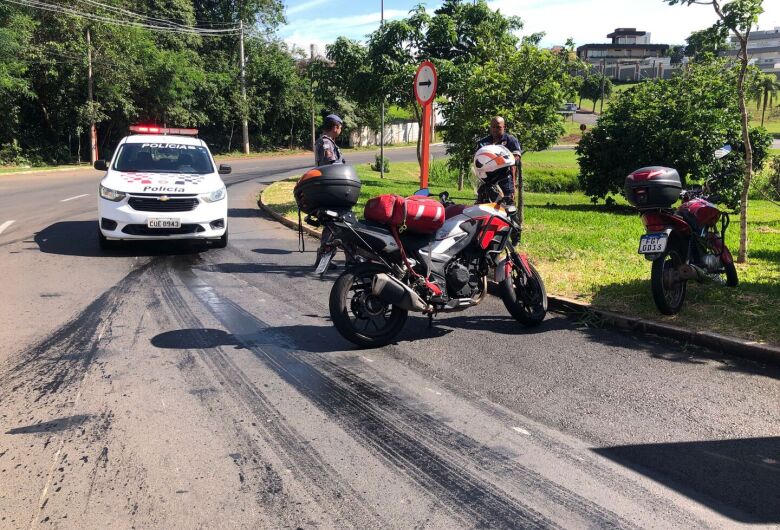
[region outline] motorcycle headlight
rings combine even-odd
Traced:
[[[111,189],[101,185],[100,188],[100,196],[105,199],[114,202],[118,202],[125,198],[126,194],[122,192]]]
[[[215,202],[222,200],[226,198],[226,189],[227,188],[223,187],[208,194],[201,195],[201,198],[205,201],[210,203]]]

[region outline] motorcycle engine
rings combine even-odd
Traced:
[[[718,272],[722,267],[721,261],[719,257],[709,254],[702,257],[702,261],[706,269],[710,272]]]
[[[479,263],[479,259],[474,259],[463,262],[456,260],[449,263],[445,270],[448,294],[453,298],[471,298],[478,290],[480,285],[478,269]]]

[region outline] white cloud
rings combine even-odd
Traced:
[[[502,13],[521,17],[525,24],[522,34],[545,32],[544,45],[563,44],[569,36],[574,39],[576,45],[609,41],[605,36],[617,27],[631,27],[650,32],[653,43],[668,44],[682,44],[691,32],[708,27],[716,21],[717,17],[712,7],[707,5],[679,6],[670,6],[659,0],[494,0],[489,2],[490,8],[499,9]],[[773,0],[764,3],[765,13],[758,19],[762,29],[770,29],[775,26],[780,26],[780,2]]]
[[[370,33],[379,27],[381,19],[381,13],[377,11],[372,13],[342,17],[316,18],[295,21],[281,28],[280,34],[285,41],[308,50],[310,43],[316,43],[324,53],[324,44],[331,43],[339,36],[344,36],[362,41],[366,34]],[[385,9],[385,21],[407,16],[408,12],[404,10],[389,10]]]
[[[286,8],[286,15],[292,15],[306,11],[312,8],[325,3],[330,0],[310,0],[291,7]]]

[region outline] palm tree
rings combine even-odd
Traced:
[[[767,105],[770,99],[773,101],[777,96],[780,89],[780,80],[773,74],[764,74],[761,79],[760,82],[762,90],[763,100],[763,105],[761,119],[761,125],[763,128]]]

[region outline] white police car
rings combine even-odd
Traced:
[[[102,249],[113,247],[118,240],[156,240],[189,239],[213,240],[214,247],[224,248],[228,241],[228,211],[226,186],[219,175],[231,173],[231,167],[223,164],[217,168],[213,158],[205,143],[196,137],[197,129],[164,128],[153,126],[130,126],[131,134],[121,140],[111,161],[99,160],[94,163],[95,169],[107,172],[100,183],[98,203],[99,223],[99,242]]]

